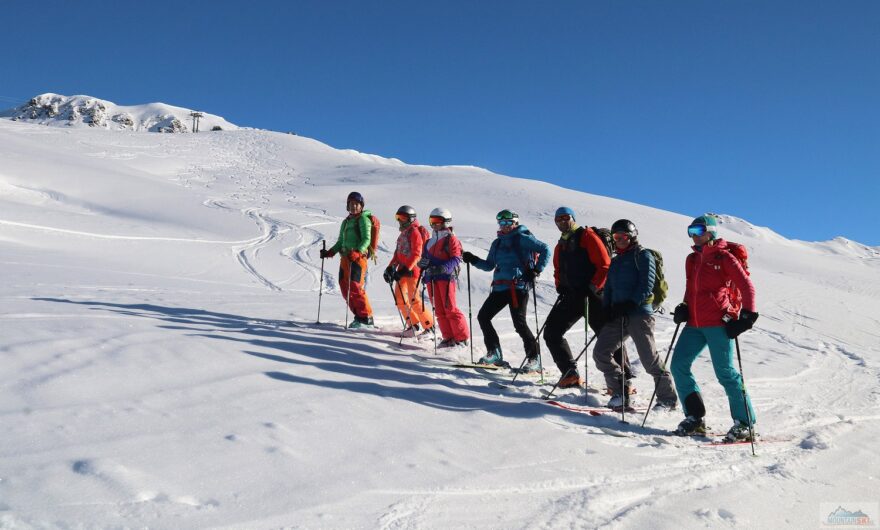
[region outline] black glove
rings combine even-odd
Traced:
[[[673,320],[675,324],[679,324],[688,322],[689,316],[689,311],[687,303],[681,303],[675,307],[673,315]]]
[[[601,299],[603,295],[603,289],[601,288],[597,288],[595,285],[591,284],[589,286],[590,293],[591,291],[595,296],[601,300]]]
[[[626,301],[624,302],[620,302],[612,305],[611,311],[612,311],[613,318],[617,318],[622,317],[628,315],[632,311],[638,308],[637,303],[630,301]]]
[[[527,283],[533,283],[540,272],[532,269],[526,269],[522,275],[522,280]]]
[[[743,309],[740,314],[739,319],[726,322],[725,327],[728,337],[732,339],[737,337],[744,332],[752,328],[759,315],[757,312],[753,312]]]
[[[430,267],[425,271],[429,274],[427,275],[434,277],[434,276],[438,276],[444,274],[444,270],[442,266],[436,265],[435,265]]]
[[[471,264],[475,263],[478,259],[475,255],[469,252],[465,251],[462,255],[462,260],[467,264]]]
[[[401,278],[406,277],[412,276],[412,271],[404,268],[398,270],[393,273],[393,277],[395,281],[399,281]]]
[[[427,267],[430,263],[430,259],[426,257],[422,257],[418,262],[417,265],[418,267],[423,269]]]
[[[389,266],[384,270],[383,274],[383,278],[385,282],[390,284],[395,280],[394,276],[395,272],[393,266]]]

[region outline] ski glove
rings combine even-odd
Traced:
[[[401,278],[405,277],[409,277],[413,275],[411,270],[406,269],[404,268],[393,272],[393,279],[398,282]]]
[[[429,266],[430,264],[430,259],[426,257],[423,257],[418,261],[417,265],[418,267],[423,269]]]
[[[598,298],[601,299],[603,295],[603,289],[601,288],[596,287],[594,284],[590,284],[589,287],[590,291]]]
[[[726,322],[725,327],[726,332],[729,338],[734,339],[744,332],[752,328],[759,315],[755,312],[750,311],[743,309],[740,314],[739,319]]]
[[[477,262],[478,258],[473,254],[467,251],[465,251],[462,255],[462,260],[467,264],[472,264]]]
[[[524,272],[521,279],[527,283],[533,283],[538,276],[540,275],[540,271],[535,270],[529,269]]]
[[[330,258],[332,258],[335,254],[332,250],[326,249],[328,250],[321,249],[323,250],[319,250],[321,259]]]
[[[687,303],[679,303],[674,310],[673,316],[673,320],[675,324],[686,323],[689,319],[689,311]]]
[[[394,268],[392,266],[388,266],[384,271],[383,274],[383,278],[385,282],[389,284],[393,283],[395,274]]]

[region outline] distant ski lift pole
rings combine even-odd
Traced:
[[[200,132],[199,131],[199,118],[203,117],[203,113],[196,111],[189,113],[193,120],[193,124],[192,129],[194,133]]]

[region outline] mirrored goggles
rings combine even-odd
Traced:
[[[410,216],[407,214],[396,214],[396,219],[400,222],[407,222],[410,220]]]
[[[699,224],[695,225],[690,225],[687,230],[689,237],[701,237],[707,233],[707,227],[704,225]]]
[[[497,221],[500,227],[508,227],[513,225],[514,224],[514,220],[510,219],[502,219]]]
[[[431,225],[438,224],[443,224],[446,222],[445,218],[437,216],[432,216],[428,218]]]
[[[615,241],[627,241],[631,239],[631,235],[629,233],[619,232],[618,233],[614,233],[612,236]]]

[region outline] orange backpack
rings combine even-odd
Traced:
[[[374,263],[377,263],[377,248],[379,240],[379,235],[381,224],[378,216],[371,214],[367,216],[371,220],[370,237],[370,243],[367,252],[367,257],[372,259]]]
[[[750,275],[748,264],[748,251],[744,245],[727,241],[727,251],[735,258],[739,261],[746,274]],[[734,285],[732,281],[728,281],[728,290],[730,294],[731,307],[738,315],[742,306],[742,292]]]

